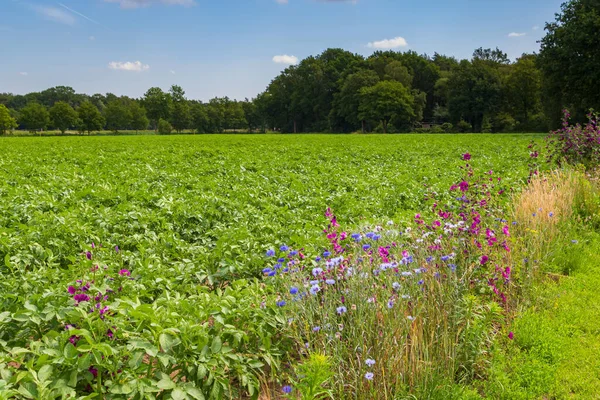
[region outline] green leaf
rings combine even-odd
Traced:
[[[222,342],[220,337],[218,336],[217,336],[212,340],[211,350],[213,354],[219,353],[222,347]]]
[[[172,381],[168,375],[163,375],[163,378],[159,381],[158,381],[156,385],[159,389],[168,390],[176,388],[176,384]]]
[[[38,379],[42,382],[49,380],[50,376],[51,376],[53,371],[53,367],[50,365],[44,365],[39,369],[38,374]]]
[[[159,342],[163,350],[164,351],[168,353],[172,351],[173,347],[174,347],[181,343],[180,339],[170,334],[166,333],[162,333],[159,337]]]
[[[187,389],[187,394],[194,398],[195,399],[200,400],[204,400],[205,398],[203,393],[198,389],[194,387],[191,387]]]
[[[182,390],[178,388],[177,388],[173,390],[171,394],[171,398],[175,400],[183,400],[187,399],[187,397],[186,393]]]

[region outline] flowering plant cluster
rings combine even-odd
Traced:
[[[501,181],[492,171],[477,179],[470,164],[471,154],[463,154],[465,178],[448,188],[454,195],[454,201],[447,204],[438,203],[436,192],[427,196],[432,205],[428,213],[415,215],[412,225],[402,227],[392,221],[384,225],[365,226],[362,230],[349,232],[343,229],[330,208],[324,213],[329,223],[324,232],[330,245],[320,254],[312,259],[283,245],[277,253],[270,249],[266,255],[278,258],[273,266],[263,270],[267,280],[281,291],[277,305],[286,309],[290,324],[286,333],[295,339],[300,353],[322,352],[332,357],[339,366],[336,378],[341,394],[349,387],[355,388],[356,393],[369,393],[369,382],[400,391],[432,378],[434,370],[451,376],[463,374],[471,378],[476,376],[485,360],[485,348],[492,336],[501,329],[502,316],[509,309],[511,295],[514,289],[510,223],[504,218],[501,197],[506,193]]]
[[[583,125],[579,124],[573,125],[570,124],[571,113],[567,110],[563,110],[564,115],[562,125],[559,130],[553,132],[547,137],[548,160],[560,164],[564,162],[568,164],[582,164],[586,166],[596,166],[600,161],[600,127],[597,113],[591,111],[588,115],[588,122]]]

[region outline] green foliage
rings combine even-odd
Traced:
[[[43,130],[49,125],[50,121],[50,115],[47,110],[44,106],[38,103],[28,103],[27,106],[20,111],[20,116],[19,123],[31,132],[35,132]]]
[[[179,86],[173,85],[170,90],[170,95],[172,99],[170,117],[171,123],[174,129],[179,133],[184,129],[188,128],[190,117],[190,111],[188,102],[185,96],[185,91]],[[159,130],[160,132],[160,125]]]
[[[160,119],[158,123],[158,133],[162,135],[167,135],[172,133],[173,128],[169,122],[165,120],[161,119]]]
[[[5,134],[13,129],[17,127],[16,119],[12,117],[9,111],[5,106],[0,104],[0,134]]]
[[[137,101],[133,101],[129,103],[129,112],[131,116],[130,127],[136,131],[143,130],[147,130],[149,123],[149,121],[146,115],[146,111]]]
[[[158,129],[158,123],[161,118],[167,120],[169,120],[171,103],[172,100],[170,94],[163,92],[159,87],[152,87],[146,92],[142,100],[142,104],[146,110],[147,114],[156,132]]]
[[[294,388],[299,392],[301,400],[316,400],[320,399],[333,398],[333,391],[326,386],[334,375],[332,363],[329,357],[323,354],[317,353],[310,353],[306,359],[296,367],[296,375],[299,377],[294,382]]]
[[[541,41],[541,48],[539,58],[539,65],[543,73],[544,93],[543,97],[547,116],[551,119],[554,129],[559,127],[562,115],[562,110],[565,106],[572,111],[576,120],[582,122],[590,108],[600,109],[600,37],[597,33],[600,29],[600,4],[595,0],[569,0],[562,5],[560,13],[556,14],[556,21],[546,24],[546,35]]]
[[[83,132],[87,131],[89,133],[96,130],[101,130],[105,124],[105,120],[98,109],[90,101],[86,101],[81,104],[77,110],[79,121],[79,131]]]
[[[49,111],[53,126],[59,130],[64,134],[66,130],[76,125],[78,119],[78,115],[76,111],[67,103],[63,101],[58,101],[51,107]]]
[[[457,132],[461,133],[465,133],[473,131],[472,130],[472,125],[464,120],[460,120],[456,125],[456,128]]]
[[[409,123],[411,119],[415,114],[413,106],[414,98],[410,93],[405,86],[398,82],[392,81],[382,81],[371,87],[365,87],[360,90],[359,118],[364,120],[379,121],[382,123],[384,133],[387,133],[388,124],[391,120],[400,125]]]
[[[114,132],[116,132],[120,130],[129,128],[132,124],[132,115],[130,110],[128,106],[119,100],[114,100],[109,102],[104,109],[104,117],[106,121],[106,128]]]

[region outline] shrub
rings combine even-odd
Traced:
[[[460,120],[460,121],[456,126],[456,128],[457,132],[462,133],[464,133],[472,131],[472,125],[464,120]]]
[[[170,134],[172,133],[173,129],[170,123],[164,119],[160,119],[158,123],[158,130],[159,134],[164,135]]]
[[[583,126],[579,124],[573,125],[569,125],[570,114],[568,110],[564,110],[564,115],[561,129],[551,132],[548,138],[549,161],[555,162],[559,165],[566,163],[573,165],[582,164],[587,167],[592,167],[597,166],[600,161],[600,127],[597,114],[592,111],[588,114],[588,122]]]
[[[451,133],[453,129],[454,128],[452,124],[448,122],[446,122],[441,125],[442,130],[446,133]]]

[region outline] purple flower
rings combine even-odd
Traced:
[[[359,233],[355,233],[351,235],[352,239],[357,242],[359,242],[361,239],[361,235]]]
[[[335,280],[333,279],[328,279],[324,282],[327,282],[325,283],[329,285],[333,285],[335,284]]]
[[[372,372],[368,372],[365,374],[365,378],[368,380],[373,380],[374,374]]]
[[[282,300],[280,301],[279,301],[275,304],[279,307],[284,307],[286,304],[286,302]]]
[[[320,326],[316,326],[312,328],[313,332],[318,332],[322,329],[321,328]]]
[[[319,286],[318,285],[314,285],[314,287],[313,285],[309,291],[311,295],[315,295],[321,290]]]
[[[119,271],[119,275],[122,276],[128,276],[128,278],[131,274],[131,272],[127,269],[122,269]]]
[[[275,251],[273,249],[269,249],[268,251],[267,249],[266,256],[271,257],[275,256]]]
[[[264,268],[262,271],[263,274],[268,274],[273,270],[270,268]]]
[[[511,341],[512,340],[514,339],[514,334],[511,330],[511,332],[509,332],[508,337]]]
[[[466,153],[462,155],[463,159],[463,160],[467,161],[471,160],[471,154],[467,153]]]
[[[285,385],[284,387],[283,385],[282,391],[287,394],[291,393],[292,391],[292,387],[289,385]]]
[[[481,265],[485,265],[489,260],[489,257],[487,255],[483,255],[480,259],[480,263]]]
[[[120,250],[119,249],[118,244],[114,249],[116,253],[119,253]]]
[[[369,250],[371,246],[368,244],[364,244],[366,245],[362,245],[364,246],[362,247],[364,251],[365,251]]]
[[[277,274],[277,270],[271,270],[268,274],[269,277],[272,277],[276,275]]]
[[[74,295],[76,292],[76,288],[72,286],[69,286],[68,289],[68,293],[72,295]]]
[[[345,306],[341,306],[337,308],[336,311],[339,315],[341,315],[347,312],[347,308]]]
[[[92,258],[92,253],[88,251],[86,253],[86,258],[89,260],[93,259]]]
[[[376,364],[375,360],[371,359],[367,359],[365,362],[366,365],[370,367],[371,367]]]
[[[390,301],[388,301],[387,306],[390,310],[391,309],[394,307],[394,303],[391,299]]]
[[[110,329],[108,329],[107,334],[107,336],[111,339],[115,338],[114,337],[114,334],[112,330]]]
[[[315,277],[322,274],[323,273],[323,269],[321,268],[314,268],[312,271],[313,276],[315,276]]]
[[[90,300],[90,298],[88,295],[84,294],[77,294],[73,296],[73,299],[77,302],[75,303],[86,302]]]
[[[327,257],[326,258],[331,256],[331,252],[327,251],[326,250],[323,254],[323,257]]]
[[[298,288],[294,287],[291,287],[290,290],[290,294],[295,295],[298,293]]]
[[[280,251],[284,252],[288,251],[289,247],[287,245],[283,245],[280,247]]]

